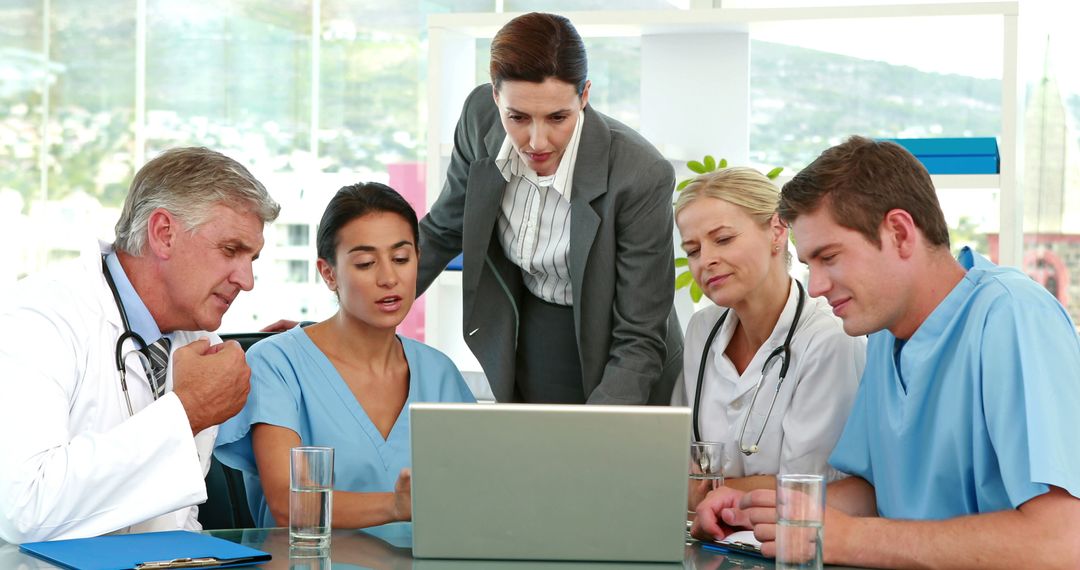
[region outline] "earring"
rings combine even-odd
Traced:
[[[778,253],[780,249],[778,245],[774,245],[773,247],[773,251],[774,253]]]

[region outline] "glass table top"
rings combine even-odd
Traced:
[[[738,569],[745,570],[774,568],[773,562],[742,555],[714,553],[704,549],[696,542],[686,545],[684,563],[568,562],[416,559],[412,557],[412,527],[408,524],[396,524],[362,530],[333,530],[330,551],[321,556],[312,556],[309,552],[294,551],[290,552],[288,530],[284,528],[206,531],[208,534],[270,553],[273,557],[271,561],[250,568],[264,569],[315,570],[391,569],[396,570],[463,570],[468,569],[553,570],[602,569],[627,568],[633,570],[669,570],[683,568],[715,570]],[[17,546],[0,542],[0,569],[33,570],[58,568],[48,562],[20,552]]]

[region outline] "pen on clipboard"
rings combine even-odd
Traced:
[[[729,542],[702,542],[701,545],[706,550],[729,553],[735,553],[744,554],[761,558],[765,558],[759,546],[754,545],[742,542],[733,541]]]
[[[180,558],[169,560],[145,562],[136,565],[134,570],[153,570],[183,568],[202,568],[218,566],[224,563],[218,559],[212,557],[194,558]]]

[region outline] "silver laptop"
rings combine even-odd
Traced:
[[[410,406],[412,448],[413,556],[425,558],[675,562],[684,558],[690,412],[688,408],[506,404],[417,404]]]

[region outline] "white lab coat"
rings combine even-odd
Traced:
[[[206,501],[204,478],[208,468],[217,428],[206,429],[193,438],[184,408],[172,390],[172,366],[167,373],[167,394],[154,402],[142,365],[136,357],[127,358],[127,380],[135,415],[129,417],[114,358],[115,344],[122,330],[119,312],[102,272],[101,254],[112,249],[105,243],[99,249],[22,281],[0,314],[0,499],[0,539],[14,543],[93,536],[120,531],[134,532],[200,528],[195,505]],[[220,339],[208,333],[176,332],[173,336],[173,351],[205,335],[219,343]],[[132,348],[132,341],[126,341],[125,352]]]
[[[786,473],[819,473],[834,481],[843,475],[827,465],[827,461],[848,417],[865,363],[866,339],[847,336],[825,299],[806,297],[803,312],[791,342],[791,363],[767,424],[765,420],[776,386],[780,367],[778,357],[771,364],[751,412],[749,408],[766,359],[775,348],[782,346],[796,312],[798,289],[792,282],[788,300],[772,333],[740,375],[724,352],[733,335],[738,319],[734,311],[730,313],[715,338],[706,363],[699,414],[702,439],[726,443],[724,474],[729,477]],[[683,374],[677,382],[672,399],[673,405],[693,406],[698,372],[705,343],[711,330],[725,309],[717,306],[711,306],[694,314],[686,330]],[[758,453],[748,456],[740,452],[739,433],[746,413],[751,414],[742,443],[752,446],[765,424]]]

